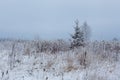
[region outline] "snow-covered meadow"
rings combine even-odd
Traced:
[[[120,54],[120,42],[114,41],[109,42],[105,41],[97,42],[99,41],[90,42],[84,47],[82,47],[78,49],[69,49],[69,43],[63,41],[49,42],[43,41],[45,42],[37,41],[23,41],[5,40],[1,41],[0,42],[0,80],[120,80]]]

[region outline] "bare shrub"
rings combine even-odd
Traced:
[[[60,51],[68,51],[69,50],[69,46],[68,42],[63,41],[65,40],[59,39],[54,41],[50,41],[40,40],[34,41],[34,45],[32,46],[35,46],[36,52],[37,53],[45,52],[45,53],[49,52],[54,53],[56,53]]]
[[[16,43],[14,42],[13,42],[11,47],[12,49],[11,48],[11,53],[9,55],[9,61],[11,71],[15,66],[15,64],[16,58],[15,60],[16,55],[15,48]]]
[[[86,69],[87,63],[87,52],[83,52],[85,53],[78,55],[78,57],[77,57],[80,65],[83,66],[84,69]]]
[[[119,43],[116,43],[113,49],[115,50],[113,50],[115,53],[115,61],[116,61],[120,60],[118,59],[120,50],[120,46]]]
[[[29,55],[30,57],[30,48],[28,46],[24,51],[24,55]]]

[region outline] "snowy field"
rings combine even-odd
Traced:
[[[120,80],[120,68],[119,51],[119,47],[120,43],[118,42],[93,42],[87,45],[86,47],[72,50],[60,51],[54,52],[56,53],[52,53],[49,51],[37,52],[36,49],[35,45],[33,45],[33,42],[29,41],[23,42],[5,41],[1,41],[0,44],[0,80]]]

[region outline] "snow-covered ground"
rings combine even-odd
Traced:
[[[71,50],[64,52],[58,52],[54,54],[49,53],[51,52],[46,52],[36,53],[28,55],[24,54],[24,49],[22,52],[20,47],[18,51],[16,49],[15,52],[18,55],[16,55],[14,60],[15,60],[12,68],[10,68],[11,60],[9,55],[10,55],[11,51],[12,53],[9,41],[8,43],[1,44],[0,52],[0,80],[120,80],[120,61],[115,61],[113,57],[115,56],[107,57],[103,57],[102,54],[96,54],[91,50],[86,49],[88,48],[71,51],[73,50]],[[86,50],[87,54],[85,60],[86,60],[85,63],[87,65],[83,65],[81,64],[83,56],[83,55]],[[23,46],[19,44],[19,46],[23,47]],[[119,58],[119,55],[118,56]]]

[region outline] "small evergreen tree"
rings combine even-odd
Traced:
[[[71,48],[75,48],[76,47],[77,48],[81,46],[84,46],[84,36],[83,32],[79,26],[79,21],[77,20],[76,19],[75,24],[77,26],[74,27],[75,33],[72,35],[70,36],[72,37]]]
[[[82,31],[83,31],[85,43],[87,40],[88,42],[91,36],[91,31],[90,26],[86,23],[88,22],[84,22],[82,26],[81,27]]]

